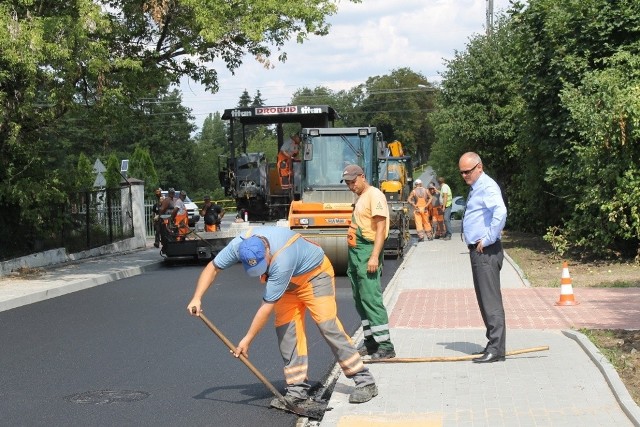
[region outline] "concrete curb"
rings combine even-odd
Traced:
[[[632,398],[617,372],[608,360],[592,342],[583,334],[576,331],[566,330],[562,330],[563,334],[577,342],[601,372],[623,411],[629,418],[636,427],[640,427],[640,408]]]
[[[397,274],[395,274],[387,285],[383,294],[383,301],[388,313],[390,313],[397,299],[397,287],[396,285],[399,279],[397,279]],[[337,362],[333,367],[331,371],[322,382],[323,390],[333,387],[338,380],[343,371]],[[319,426],[321,422],[305,418],[301,418],[296,427],[312,427]],[[351,338],[357,348],[358,343],[363,340],[363,330],[361,325]],[[403,260],[398,269],[398,270],[402,269],[406,261],[412,253],[416,246],[412,244],[409,250],[404,253]]]
[[[531,285],[527,278],[526,280],[525,274],[520,268],[514,260],[508,255],[506,251],[503,250],[504,255],[505,259],[509,262],[516,272],[520,277],[524,284],[526,288],[531,288]]]

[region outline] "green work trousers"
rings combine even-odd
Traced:
[[[356,235],[356,247],[349,247],[347,274],[350,279],[356,309],[361,319],[365,338],[365,346],[372,352],[379,348],[392,350],[394,348],[390,338],[388,315],[383,302],[380,279],[383,259],[383,250],[380,254],[378,270],[374,273],[367,273],[367,263],[371,255],[374,246],[373,242],[364,239],[358,229]]]

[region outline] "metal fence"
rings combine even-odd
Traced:
[[[37,221],[3,222],[10,230],[0,234],[0,261],[16,258],[63,247],[69,253],[76,253],[128,238],[134,236],[131,190],[118,188],[94,191],[86,191],[69,194],[65,203],[44,205],[38,212]],[[16,210],[12,215],[20,215]]]
[[[65,246],[70,253],[93,248],[134,236],[131,189],[125,190],[118,189],[111,189],[79,192],[70,195],[67,210],[70,222],[63,230]]]

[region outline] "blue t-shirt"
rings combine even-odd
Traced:
[[[267,270],[268,278],[263,296],[265,302],[274,302],[281,298],[289,285],[292,277],[304,274],[318,267],[324,259],[324,252],[319,246],[300,237],[292,244],[278,253],[277,257],[273,258]],[[270,252],[272,256],[283,247],[297,233],[287,228],[275,226],[255,227],[235,238],[222,250],[218,254],[212,262],[220,269],[226,269],[239,262],[238,248],[242,240],[253,235],[258,235],[266,238],[270,247]]]

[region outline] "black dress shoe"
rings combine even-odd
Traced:
[[[482,356],[471,360],[475,363],[491,363],[501,361],[505,361],[505,356],[502,356],[488,352]]]

